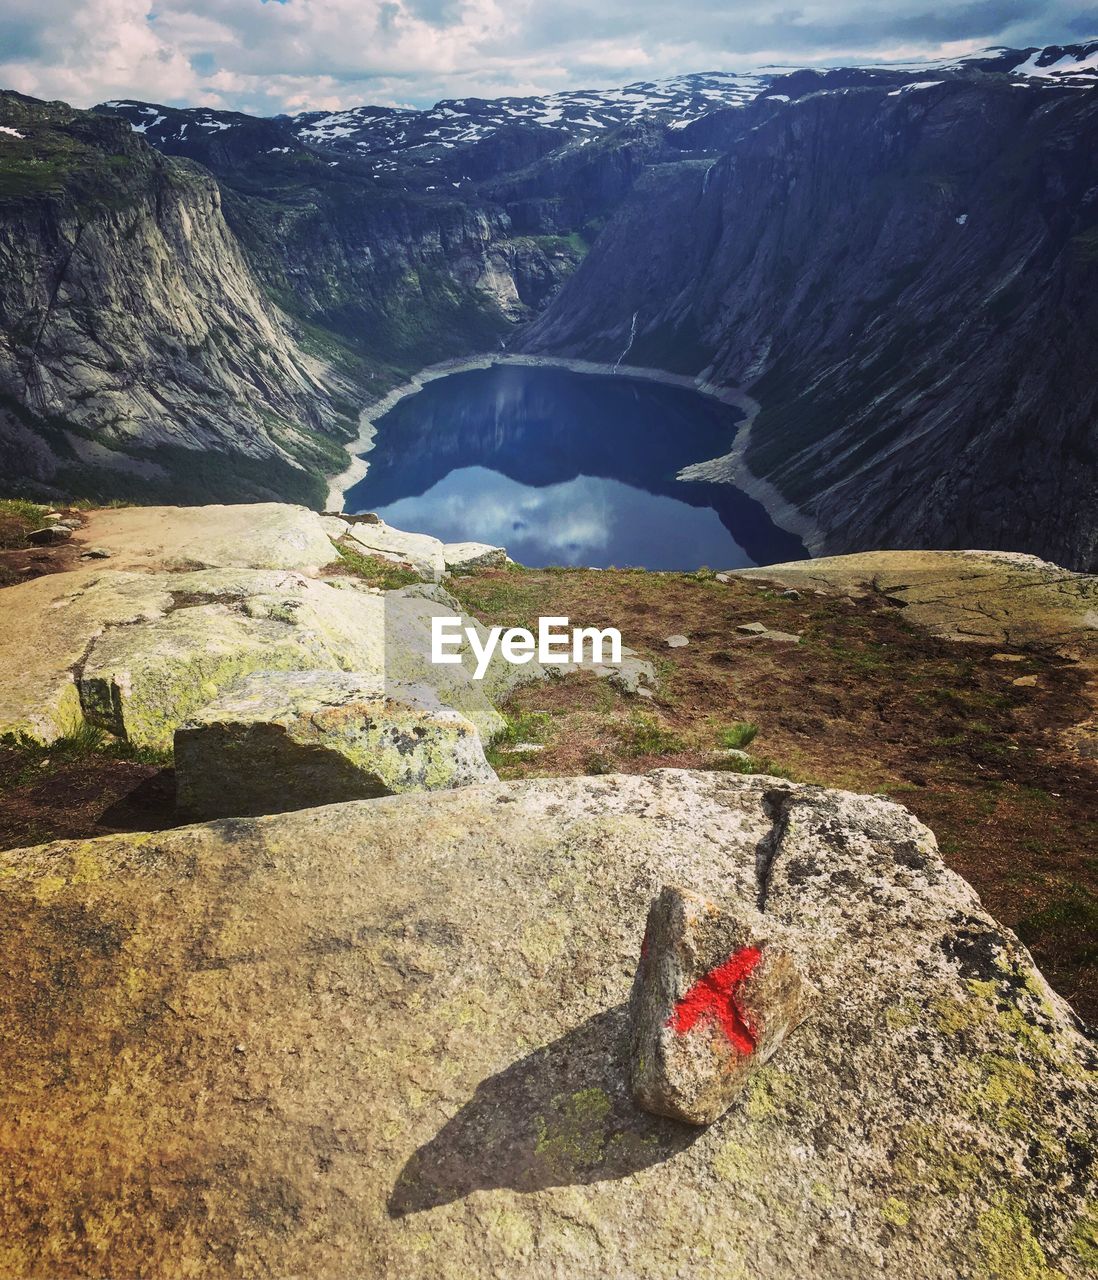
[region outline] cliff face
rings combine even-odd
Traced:
[[[0,149],[0,471],[38,487],[85,495],[245,496],[278,493],[322,497],[320,474],[339,460],[338,443],[353,428],[349,405],[339,403],[339,383],[324,363],[302,352],[284,316],[267,301],[222,215],[219,189],[211,177],[189,162],[164,159],[134,137],[127,124],[3,94],[0,113],[7,128]]]
[[[1098,103],[1086,92],[1016,86],[997,77],[971,75],[927,85],[849,87],[821,77],[775,85],[747,111],[713,115],[681,131],[682,142],[721,148],[711,162],[662,166],[647,173],[581,268],[525,338],[527,350],[617,360],[636,333],[625,360],[750,386],[762,404],[746,454],[749,466],[817,520],[826,551],[909,546],[982,546],[1033,551],[1078,569],[1098,566],[1098,395],[1093,375],[1098,323]]]

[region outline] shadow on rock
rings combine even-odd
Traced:
[[[482,1082],[468,1104],[429,1142],[415,1152],[402,1171],[388,1202],[389,1215],[397,1218],[458,1200],[477,1189],[506,1188],[528,1193],[554,1186],[590,1183],[623,1177],[665,1160],[690,1146],[703,1131],[644,1113],[632,1101],[628,1085],[628,1007],[623,1005],[593,1017],[575,1030]]]

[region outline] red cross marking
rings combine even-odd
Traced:
[[[757,1043],[756,1031],[737,1001],[739,989],[761,960],[762,951],[749,945],[736,951],[725,962],[711,970],[695,983],[675,1005],[667,1024],[679,1035],[685,1034],[701,1020],[716,1020],[735,1049],[746,1055],[753,1052]]]

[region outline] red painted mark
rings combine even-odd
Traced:
[[[675,1005],[667,1024],[678,1034],[685,1034],[702,1019],[714,1019],[720,1024],[730,1042],[741,1054],[751,1054],[757,1045],[756,1032],[737,1002],[738,989],[760,962],[762,954],[758,948],[749,946],[741,949],[701,978]]]

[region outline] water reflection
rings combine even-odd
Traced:
[[[739,411],[688,390],[636,380],[576,374],[559,369],[499,366],[444,378],[403,400],[381,419],[367,477],[348,493],[347,510],[378,510],[388,522],[450,540],[473,539],[506,545],[514,558],[526,564],[636,565],[654,569],[692,569],[704,564],[728,568],[803,556],[800,541],[775,527],[759,504],[731,486],[675,480],[682,466],[726,452],[735,434]]]

